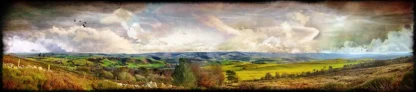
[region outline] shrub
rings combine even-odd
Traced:
[[[393,81],[393,78],[391,77],[378,77],[380,78],[376,78],[372,80],[368,81],[359,87],[359,88],[363,88],[368,89],[374,91],[390,91],[394,90],[394,86],[392,85]]]
[[[227,70],[226,72],[227,78],[228,81],[233,82],[238,82],[238,80],[237,76],[235,72],[231,70]]]
[[[101,76],[107,79],[113,79],[113,77],[114,77],[112,73],[104,70],[100,73],[100,77]]]
[[[148,76],[146,76],[146,79],[150,81],[161,82],[162,78],[163,79],[165,78],[162,76],[157,75],[159,74],[148,74]]]
[[[137,74],[135,75],[136,81],[146,81],[146,78],[144,76]]]
[[[77,70],[80,71],[86,72],[90,72],[91,68],[90,67],[80,66],[82,67],[78,67]]]
[[[240,88],[238,89],[248,90],[246,89],[250,90],[255,89],[256,85],[255,87],[255,84],[251,83],[241,83],[238,87]]]
[[[212,75],[210,76],[211,75],[205,72],[202,72],[200,76],[200,78],[198,84],[199,85],[203,87],[210,88],[214,87],[216,85],[216,81],[214,76],[213,78]]]
[[[194,74],[197,75],[198,85],[199,86],[200,86],[208,88],[213,88],[220,85],[224,82],[225,78],[223,72],[222,74],[222,69],[220,65],[218,64],[208,66],[207,68],[201,69],[198,64],[191,64],[192,69]]]
[[[410,72],[406,72],[403,77],[402,79],[399,83],[399,89],[402,90],[413,90],[414,84],[413,85],[414,79],[413,81],[414,75],[413,71],[408,71]]]
[[[269,80],[273,78],[273,75],[272,77],[271,73],[268,72],[268,74],[267,72],[264,78],[264,79]]]
[[[98,90],[102,90],[115,89],[119,89],[120,87],[120,86],[113,82],[109,81],[98,81],[97,83],[93,83],[92,86],[94,89]]]
[[[127,81],[130,82],[134,82],[136,80],[135,77],[133,77],[130,73],[126,72],[122,72],[118,75],[118,79],[121,80]]]
[[[275,77],[276,79],[280,78],[280,74],[277,72],[275,72]]]
[[[137,73],[141,74],[142,75],[147,76],[149,74],[149,70],[148,70],[144,67],[139,67],[137,71]]]
[[[212,70],[212,75],[214,75],[216,80],[217,80],[217,85],[220,85],[224,82],[225,78],[224,74],[221,72],[223,72],[222,67],[221,65],[214,65],[212,68],[213,72]]]
[[[71,61],[75,64],[73,65],[82,66],[86,66],[84,65],[88,66],[93,65],[93,62],[89,61],[85,59],[78,59]]]
[[[323,87],[323,89],[328,90],[341,90],[345,89],[345,85],[342,83],[330,82],[332,83],[326,83]]]

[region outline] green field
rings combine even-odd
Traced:
[[[258,64],[253,64],[249,62],[236,62],[232,64],[227,65],[223,65],[223,69],[224,71],[231,70],[235,71],[237,74],[239,78],[239,80],[248,80],[259,79],[262,77],[264,77],[267,72],[271,72],[274,77],[276,71],[277,72],[281,74],[283,73],[294,74],[310,71],[311,73],[314,69],[319,70],[323,69],[327,70],[330,65],[334,68],[341,68],[345,65],[350,64],[355,64],[366,61],[364,60],[351,61],[347,61],[340,59],[336,59],[338,60],[325,60],[321,61],[303,62],[299,63],[279,64],[274,63]]]
[[[144,67],[148,67],[155,68],[162,67],[166,64],[161,63],[151,64],[139,64],[131,63],[127,63],[127,67],[132,68]]]

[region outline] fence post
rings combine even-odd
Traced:
[[[48,64],[48,71],[50,71],[50,64]]]
[[[20,59],[18,59],[18,67],[20,67]]]

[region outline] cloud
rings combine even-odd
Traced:
[[[116,10],[110,15],[101,19],[100,22],[104,24],[120,23],[119,24],[128,32],[126,32],[128,36],[129,37],[133,39],[138,39],[138,33],[143,33],[144,31],[143,27],[142,29],[139,23],[134,23],[131,21],[135,21],[134,17],[136,16],[130,11],[126,10],[122,8],[120,8]]]
[[[25,40],[17,36],[12,36],[14,37],[11,37],[7,39],[4,39],[3,37],[4,42],[6,42],[5,51],[7,53],[16,53],[33,52],[50,52],[50,50],[49,50],[44,46],[43,45],[38,43]]]
[[[387,35],[387,40],[386,38],[383,42],[380,38],[374,39],[369,44],[365,45],[359,45],[356,43],[352,41],[345,41],[343,46],[341,48],[337,48],[330,50],[323,50],[323,52],[327,52],[344,53],[384,53],[403,52],[410,52],[414,51],[412,49],[413,42],[412,37],[413,35],[411,30],[409,29],[403,29],[399,31],[390,31]]]
[[[103,29],[99,31],[99,30],[91,28],[84,28],[79,26],[75,26],[68,29],[58,28],[54,27],[48,31],[52,33],[48,35],[57,35],[59,36],[55,36],[51,38],[56,41],[66,42],[68,43],[64,43],[64,44],[66,48],[72,48],[66,50],[74,50],[69,52],[97,52],[118,53],[132,53],[136,52],[133,48],[133,44],[131,44],[128,40],[121,37],[110,30],[108,29]]]
[[[215,16],[211,15],[204,15],[202,16],[194,15],[198,21],[202,22],[203,23],[208,26],[215,28],[219,31],[229,34],[236,35],[241,35],[241,33],[237,30],[228,26],[229,25],[224,24],[220,19]]]
[[[226,24],[222,20],[215,16],[211,15],[194,15],[198,21],[202,22],[203,24],[213,28],[223,33],[229,34],[233,35],[226,40],[217,47],[219,51],[239,51],[262,52],[294,52],[292,53],[301,52],[316,52],[317,50],[314,44],[313,39],[321,32],[317,29],[312,27],[306,27],[305,25],[309,20],[309,16],[303,15],[301,11],[292,13],[293,17],[289,17],[289,20],[284,21],[271,26],[272,27],[260,27],[252,26],[249,28],[235,28],[230,26]],[[255,21],[248,22],[251,24],[255,23]],[[310,46],[301,46],[303,45],[312,45]]]
[[[216,49],[215,47],[219,44],[225,39],[219,35],[221,34],[219,34],[214,32],[210,32],[199,30],[198,28],[190,27],[192,28],[184,27],[176,27],[178,28],[173,28],[167,35],[156,37],[154,37],[146,43],[137,45],[137,46],[141,52],[157,52],[161,51],[172,52],[178,51],[180,52],[193,51],[215,51]]]
[[[10,40],[7,42],[22,44],[20,45],[14,45],[9,48],[8,52],[51,52],[49,51],[56,52],[89,52],[120,53],[134,53],[137,51],[133,47],[132,43],[126,39],[123,38],[116,34],[112,31],[108,29],[103,29],[99,30],[92,28],[86,28],[79,26],[75,26],[68,28],[60,28],[54,27],[48,30],[45,30],[43,37],[35,37],[36,44],[32,43],[32,41],[19,39],[17,40]],[[22,49],[24,50],[16,49],[17,48],[25,48],[30,49],[32,48],[22,47],[20,46],[26,46],[34,48],[39,48],[38,50],[33,51]],[[19,38],[25,38],[24,37],[17,37]],[[26,37],[29,38],[31,37]]]
[[[5,28],[5,40],[14,36],[19,37],[18,43],[32,45],[41,49],[32,52],[40,51],[61,52],[104,52],[113,53],[126,52],[130,53],[141,52],[163,52],[186,51],[242,51],[265,52],[290,52],[294,53],[303,52],[317,52],[330,47],[335,48],[323,51],[337,52],[344,52],[348,53],[357,52],[384,52],[407,51],[411,50],[408,46],[412,44],[403,40],[411,41],[406,32],[402,33],[398,32],[388,32],[400,27],[408,24],[413,17],[406,13],[409,5],[403,3],[405,7],[393,6],[388,6],[393,8],[384,8],[389,11],[395,11],[394,7],[403,9],[392,14],[380,11],[376,14],[362,13],[374,11],[374,7],[368,7],[372,10],[360,10],[356,7],[362,7],[366,6],[362,4],[343,4],[332,7],[320,4],[306,4],[290,2],[284,2],[265,4],[224,4],[220,3],[204,4],[124,4],[120,6],[119,4],[109,4],[99,2],[95,3],[78,4],[80,7],[74,5],[56,4],[52,4],[53,7],[43,7],[30,4],[26,5],[19,5],[25,9],[18,8],[14,9],[11,20],[8,20]],[[74,23],[73,19],[79,20],[88,22],[86,28],[79,27],[81,23],[78,22]],[[14,46],[12,51],[33,51],[31,50],[18,50]]]
[[[295,12],[293,18],[294,19],[298,21],[299,21],[299,22],[302,26],[306,26],[305,25],[310,19],[310,17],[308,16],[306,16],[300,12],[303,12],[301,11],[297,12]]]

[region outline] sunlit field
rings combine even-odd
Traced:
[[[338,60],[327,60],[308,62],[295,63],[287,64],[276,64],[272,63],[260,64],[254,64],[247,62],[241,62],[235,63],[228,65],[224,65],[223,68],[225,70],[233,70],[237,73],[239,78],[242,80],[248,80],[259,79],[269,72],[270,73],[275,74],[276,72],[280,73],[295,74],[299,74],[303,72],[313,72],[314,68],[316,70],[327,70],[330,66],[335,69],[336,68],[341,68],[345,65],[352,64],[356,64],[361,62],[365,62],[367,60],[354,60],[348,61],[340,59]]]

